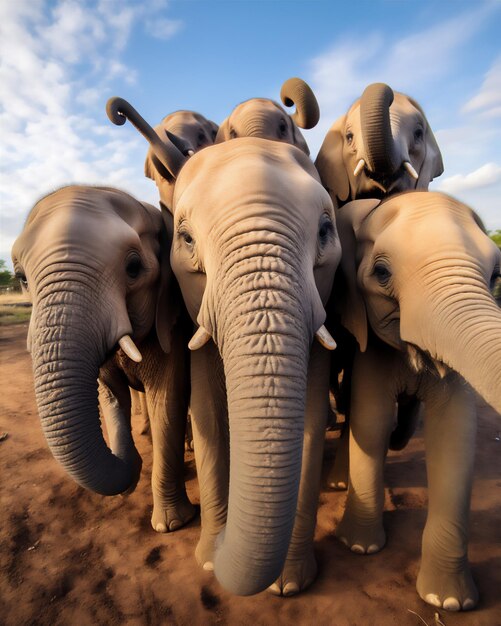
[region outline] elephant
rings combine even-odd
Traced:
[[[199,150],[214,143],[218,130],[218,125],[196,112],[184,110],[180,110],[166,116],[154,129],[157,135],[174,142],[177,146],[186,156],[190,156]],[[158,187],[162,204],[170,210],[172,203],[174,180],[150,148],[147,154],[144,168],[145,176],[152,179]]]
[[[189,398],[189,355],[186,344],[191,332],[169,261],[172,220],[164,219],[158,209],[116,189],[73,185],[61,189],[37,201],[12,249],[13,267],[34,305],[28,333],[28,348],[32,355],[36,398],[43,431],[52,454],[79,485],[99,494],[113,495],[132,491],[139,478],[141,460],[133,441],[130,422],[131,402],[129,387],[144,392],[150,416],[153,447],[152,489],[153,493],[152,527],[159,532],[175,530],[194,517],[195,509],[187,497],[184,481],[184,431]],[[101,428],[97,393],[107,427],[110,449],[106,444]]]
[[[382,198],[395,193],[413,189],[428,189],[429,183],[443,173],[443,161],[438,145],[421,107],[414,99],[402,93],[394,92],[387,84],[375,83],[368,86],[347,112],[332,125],[323,142],[315,162],[323,184],[328,190],[334,202],[341,206],[348,201],[363,198]]]
[[[221,124],[217,133],[215,143],[219,143],[239,137],[257,137],[281,141],[295,145],[309,156],[309,149],[303,136],[297,128],[309,129],[314,127],[318,123],[320,114],[317,100],[312,90],[301,78],[290,78],[281,87],[281,99],[284,104],[289,107],[296,104],[296,112],[289,116],[279,104],[269,99],[253,98],[238,105],[232,112]]]
[[[344,116],[340,117],[331,127],[320,149],[315,163],[323,184],[329,192],[335,206],[341,206],[351,200],[372,197],[383,198],[406,190],[427,188],[432,179],[442,174],[443,164],[439,147],[422,109],[416,101],[404,94],[395,92],[386,84],[375,83],[368,86]],[[356,346],[351,335],[341,327],[334,314],[329,316],[329,323],[338,340],[339,348],[333,356],[331,371],[331,387],[335,397],[337,410],[346,414],[335,459],[327,480],[329,486],[335,489],[346,489],[348,481],[348,430],[350,407],[349,403],[351,371]],[[398,405],[399,419],[405,423],[416,419],[421,409],[419,400],[405,401],[402,396]],[[392,443],[396,448],[404,447],[406,440],[405,433],[395,434]],[[338,377],[342,371],[343,375],[341,386]]]
[[[416,397],[424,406],[424,431],[429,501],[417,586],[421,599],[448,610],[472,609],[479,599],[467,559],[468,520],[475,447],[476,425],[475,390],[499,412],[501,408],[501,312],[491,294],[500,272],[501,251],[490,239],[472,209],[440,192],[412,191],[384,199],[364,199],[345,204],[336,214],[343,255],[335,286],[341,319],[358,343],[352,375],[349,452],[350,460],[348,496],[344,515],[335,534],[356,553],[373,553],[381,549],[386,541],[381,517],[384,503],[383,465],[395,422],[395,401]],[[400,415],[396,427],[407,438],[415,425],[402,423]]]
[[[202,527],[196,553],[198,563],[214,573],[224,588],[238,595],[252,595],[269,587],[273,593],[291,595],[310,585],[317,573],[313,545],[328,401],[329,353],[336,345],[324,326],[326,303],[341,253],[331,202],[310,159],[294,145],[249,136],[210,146],[186,160],[172,143],[161,155],[167,168],[176,179],[173,202],[174,226],[171,262],[190,316],[198,328],[189,343],[191,351],[191,406],[196,465],[199,479]],[[108,106],[112,119],[119,121],[120,101]]]

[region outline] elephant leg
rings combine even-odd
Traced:
[[[177,530],[191,520],[196,514],[196,509],[189,500],[186,491],[184,473],[184,441],[189,398],[189,376],[188,363],[184,361],[183,346],[178,352],[174,343],[171,352],[166,358],[164,375],[157,373],[153,388],[145,385],[146,397],[150,421],[153,450],[152,484],[153,500],[152,527],[158,532],[167,532]],[[181,344],[181,338],[176,339]]]
[[[425,442],[429,497],[428,514],[422,541],[422,557],[417,582],[417,590],[421,598],[432,605],[455,611],[472,609],[478,601],[478,593],[471,574],[467,556],[468,528],[469,509],[473,474],[476,432],[476,409],[473,395],[456,374],[449,374],[445,380],[436,384],[425,400]]]
[[[191,354],[191,379],[192,383],[191,402],[191,417],[195,455],[200,494],[201,516],[201,535],[197,545],[195,555],[198,563],[206,570],[213,570],[215,539],[225,526],[227,515],[229,480],[229,427],[223,364],[215,345],[211,342]]]
[[[123,451],[128,449],[133,450],[134,457],[133,462],[138,467],[137,476],[139,480],[142,461],[135,448],[132,437],[130,413],[131,413],[131,403],[129,391],[127,385],[114,384],[113,391],[102,380],[98,380],[98,393],[100,409],[106,425],[110,448],[121,458],[125,458]],[[136,481],[125,493],[132,493],[137,485]]]
[[[293,531],[285,565],[280,577],[274,584],[269,587],[269,591],[277,595],[291,596],[296,594],[310,586],[316,577],[317,566],[313,545],[320,488],[324,444],[329,404],[329,369],[330,353],[314,341],[311,352],[309,364],[304,438],[301,475],[297,509]]]
[[[338,490],[346,490],[348,485],[349,469],[349,431],[350,433],[348,418],[346,417],[343,425],[342,426],[335,457],[334,462],[329,472],[327,483],[330,488]]]
[[[349,483],[346,507],[343,517],[336,530],[336,536],[353,551],[361,554],[378,552],[384,545],[386,539],[382,521],[384,501],[384,485],[383,470],[390,435],[394,421],[395,405],[395,394],[393,390],[391,364],[386,362],[379,352],[369,346],[367,352],[357,355],[354,364],[351,401],[349,453],[350,457]]]
[[[131,388],[132,411],[132,415],[137,416],[140,434],[147,434],[150,428],[148,411],[146,397],[144,393]]]

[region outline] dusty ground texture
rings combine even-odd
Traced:
[[[137,445],[143,458],[143,473],[137,489],[130,497],[104,498],[85,491],[70,480],[49,453],[39,425],[34,398],[30,359],[25,348],[26,324],[0,328],[1,373],[0,414],[0,434],[9,433],[0,443],[0,623],[7,626],[32,625],[197,625],[350,625],[415,626],[423,623],[411,610],[433,625],[435,609],[419,600],[414,587],[418,568],[421,531],[425,520],[426,493],[423,442],[420,431],[402,453],[391,453],[387,465],[387,491],[385,521],[389,543],[381,553],[363,557],[350,552],[332,536],[342,513],[345,494],[322,489],[315,546],[320,564],[319,578],[310,590],[296,598],[283,599],[264,593],[248,598],[233,597],[221,588],[212,574],[198,568],[193,555],[199,532],[199,519],[173,534],[157,535],[150,527],[151,494],[150,490],[151,446],[147,436],[136,434]],[[481,598],[477,611],[457,615],[439,611],[445,626],[461,625],[490,626],[501,623],[501,550],[499,529],[501,525],[499,416],[483,406],[480,419],[471,521],[470,558]],[[198,490],[193,458],[189,454],[185,465],[189,494],[193,502],[198,502]],[[335,441],[328,440],[325,466],[330,462]]]

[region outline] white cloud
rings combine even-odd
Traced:
[[[157,198],[156,187],[142,175],[142,165],[146,150],[145,142],[129,127],[118,134],[106,120],[102,110],[114,84],[135,84],[138,72],[117,59],[128,43],[133,27],[145,27],[156,16],[163,24],[167,3],[162,0],[142,4],[116,0],[56,0],[0,2],[0,54],[3,60],[0,70],[0,131],[2,139],[0,146],[1,225],[0,258],[9,260],[12,243],[21,230],[26,215],[39,198],[59,187],[71,183],[115,185],[155,204]]]
[[[499,56],[485,76],[485,78],[479,92],[464,105],[463,112],[467,113],[474,112],[479,112],[488,117],[501,117],[501,56]]]
[[[483,165],[474,171],[465,175],[458,174],[442,179],[438,183],[438,188],[441,190],[451,194],[456,194],[467,190],[471,190],[491,186],[501,181],[501,166],[491,162]]]
[[[183,22],[179,20],[171,20],[163,18],[157,18],[155,19],[147,20],[145,24],[146,30],[152,36],[159,39],[166,40],[171,38],[180,31],[183,25]]]

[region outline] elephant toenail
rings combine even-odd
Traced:
[[[368,554],[372,554],[378,552],[380,548],[379,547],[379,546],[375,544],[371,544],[367,549],[367,552]]]
[[[469,610],[475,607],[475,602],[473,599],[469,598],[467,598],[463,603],[463,610]]]
[[[425,601],[430,604],[437,607],[441,607],[442,606],[439,598],[438,595],[429,593],[425,597]]]
[[[454,611],[459,611],[461,607],[460,603],[459,602],[456,598],[452,597],[449,597],[444,600],[443,604],[443,608],[447,610]]]
[[[179,520],[173,520],[169,525],[169,529],[170,531],[174,531],[182,527],[183,523]]]
[[[343,544],[347,546],[348,544],[348,543],[347,539],[343,536],[339,536],[338,538]]]
[[[336,488],[340,490],[345,490],[347,487],[346,483],[342,481],[340,481],[336,483]]]
[[[283,591],[283,595],[287,597],[287,596],[291,596],[296,594],[299,593],[299,586],[295,583],[290,582],[292,583],[287,583],[284,587]]]
[[[276,583],[274,583],[268,587],[268,591],[273,594],[276,595],[281,595],[281,591],[280,586]]]
[[[155,527],[156,532],[162,533],[166,533],[167,532],[167,528],[165,524],[161,523],[157,523]]]
[[[208,561],[203,564],[203,569],[206,571],[213,571],[214,569],[214,567],[213,562],[209,561]]]
[[[363,546],[359,544],[353,544],[351,547],[351,551],[356,553],[359,554],[365,554],[365,550]]]

